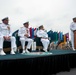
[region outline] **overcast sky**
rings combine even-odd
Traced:
[[[13,31],[14,31],[18,29],[20,28],[18,27],[22,27],[24,22],[29,21],[30,23],[30,27],[38,27],[38,25],[44,25],[44,26],[48,31],[52,29],[52,30],[57,31],[63,31],[61,32],[65,33],[69,32],[69,27],[73,17],[76,17],[76,0],[0,0],[0,21],[1,23],[1,19],[5,17],[9,17],[10,21],[9,19],[9,23],[12,25]]]

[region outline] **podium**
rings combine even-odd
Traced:
[[[74,32],[74,47],[76,50],[76,29]]]

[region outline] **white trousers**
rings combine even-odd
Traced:
[[[48,39],[41,39],[41,41],[43,45],[44,48],[42,49],[47,50],[50,42]]]
[[[11,49],[16,48],[16,41],[15,36],[14,38],[13,36],[9,38],[11,39],[7,41],[11,41]],[[3,45],[4,39],[1,35],[0,37],[0,49],[3,49]]]
[[[20,37],[20,39],[23,51],[25,48],[25,44],[26,40],[28,43],[26,48],[29,49],[31,48],[33,40],[30,38],[28,38]]]
[[[71,39],[72,47],[74,50],[74,34],[72,30],[71,32]]]

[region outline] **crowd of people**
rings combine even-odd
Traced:
[[[6,17],[2,19],[2,23],[0,25],[0,55],[6,55],[6,54],[3,49],[3,45],[4,41],[10,41],[11,43],[11,50],[10,54],[15,54],[14,50],[15,52],[17,49],[16,40],[14,36],[12,36],[12,30],[10,29],[12,29],[10,24],[9,23],[9,17]],[[22,49],[23,50],[22,53],[29,53],[30,51],[29,50],[31,47],[33,41],[34,40],[30,38],[29,23],[30,22],[25,22],[24,24],[23,22],[23,27],[20,27],[18,32],[18,36],[21,38],[19,39],[21,43]],[[38,38],[39,36],[41,43],[42,41],[43,46],[43,50],[46,52],[49,50],[47,50],[50,43],[50,42],[47,32],[46,33],[45,29],[43,25],[40,25],[38,28],[38,30],[36,34]],[[74,47],[74,39],[75,41],[74,37],[74,33],[76,30],[76,16],[75,18],[74,16],[73,21],[70,26],[71,33],[71,37],[72,49],[75,50],[76,50]],[[25,44],[26,40],[28,42],[27,46],[25,49]]]

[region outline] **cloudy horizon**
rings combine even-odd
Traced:
[[[12,26],[13,30],[14,31],[18,29],[19,27],[23,26],[23,23],[27,21],[31,22],[30,23],[30,27],[38,27],[36,26],[41,25],[43,24],[46,29],[49,30],[51,29],[55,31],[63,31],[61,32],[65,33],[69,32],[69,27],[73,17],[76,17],[76,12],[75,8],[76,4],[75,5],[76,1],[76,0],[0,0],[0,21],[1,23],[1,19],[8,16],[10,20],[11,21],[9,21]]]

